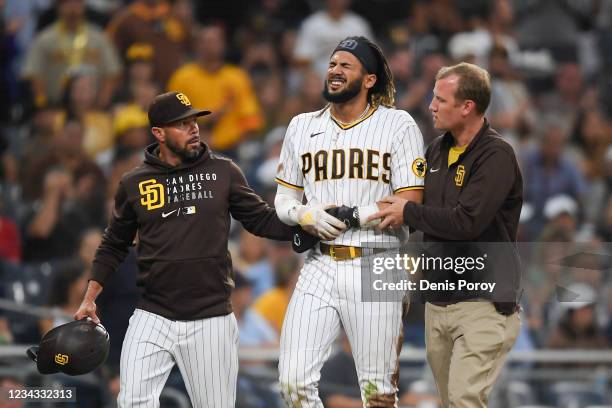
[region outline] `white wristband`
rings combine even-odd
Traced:
[[[297,209],[302,206],[303,191],[296,190],[283,186],[279,184],[275,198],[274,204],[278,218],[284,223],[291,226],[299,224],[298,223]]]
[[[298,207],[302,206],[299,201],[292,197],[282,194],[277,194],[274,203],[277,215],[282,222],[288,225],[297,225],[298,223],[297,211]]]
[[[377,204],[369,204],[371,205],[358,207],[359,218],[360,222],[360,227],[364,229],[372,228],[378,225],[381,221],[381,219],[375,219],[367,222],[367,218],[373,214],[379,211]]]

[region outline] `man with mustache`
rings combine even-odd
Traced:
[[[344,326],[355,359],[363,403],[369,407],[392,407],[397,405],[398,357],[402,342],[403,293],[393,301],[367,301],[362,298],[362,264],[365,269],[375,254],[399,248],[408,233],[402,229],[377,233],[372,228],[377,222],[365,223],[366,217],[379,210],[375,202],[390,193],[417,202],[421,201],[425,163],[423,158],[423,138],[415,122],[408,113],[394,109],[394,90],[392,74],[380,48],[364,37],[348,37],[339,43],[330,58],[323,94],[330,103],[319,111],[301,114],[293,118],[288,127],[282,149],[276,180],[279,184],[274,204],[279,218],[289,225],[300,225],[307,231],[318,236],[322,241],[309,252],[290,302],[282,328],[279,371],[282,395],[288,406],[323,407],[317,389],[321,367],[330,354],[332,344]],[[333,213],[345,221],[340,222],[325,211],[335,204],[345,206]],[[308,204],[301,204],[305,195]]]
[[[211,112],[194,109],[186,95],[179,92],[169,92],[155,97],[148,111],[151,130],[158,142],[146,147],[144,163],[122,177],[116,193],[112,217],[93,261],[92,278],[75,319],[90,318],[99,324],[95,301],[109,275],[115,272],[123,260],[138,233],[137,249],[139,272],[137,282],[141,293],[123,343],[120,368],[119,407],[142,407],[159,406],[159,396],[174,365],[178,364],[193,406],[202,407],[234,407],[238,366],[238,326],[232,310],[230,294],[234,286],[231,258],[227,247],[231,215],[253,234],[277,240],[290,241],[295,230],[279,221],[274,210],[250,189],[241,170],[230,160],[212,153],[200,139],[197,118]]]

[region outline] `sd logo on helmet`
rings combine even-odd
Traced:
[[[50,374],[60,372],[70,375],[80,375],[88,373],[96,369],[106,360],[109,350],[109,334],[103,326],[84,319],[72,322],[56,327],[44,335],[39,345],[28,349],[27,354],[32,360],[36,362],[38,371],[42,374]]]

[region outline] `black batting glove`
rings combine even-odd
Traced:
[[[330,208],[324,211],[344,222],[348,229],[353,228],[360,228],[360,223],[358,211],[358,207],[350,207],[343,205],[343,206]]]

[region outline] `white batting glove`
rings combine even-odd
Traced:
[[[326,212],[325,209],[333,207],[333,205],[325,205],[320,204],[316,205],[300,205],[296,210],[298,223],[308,232],[319,237],[323,240],[333,240],[346,230],[346,226],[343,222]]]

